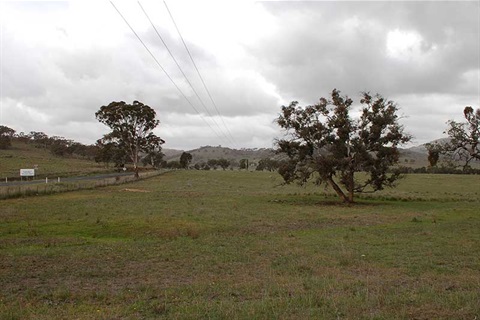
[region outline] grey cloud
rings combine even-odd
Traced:
[[[259,59],[258,68],[267,79],[276,85],[283,94],[307,100],[317,99],[335,87],[353,95],[362,90],[369,90],[390,95],[401,93],[429,93],[458,91],[457,84],[468,70],[478,70],[479,45],[478,8],[471,2],[451,2],[447,3],[427,2],[367,2],[309,2],[305,3],[289,2],[263,4],[277,17],[279,24],[278,33],[250,48],[250,53]],[[420,51],[427,56],[424,61],[400,61],[386,56],[386,42],[387,32],[395,29],[418,32],[423,38]],[[350,19],[358,19],[359,25],[355,28],[344,28]]]
[[[188,41],[189,48],[224,119],[241,147],[269,146],[280,133],[273,121],[281,105],[295,99],[307,103],[313,103],[336,87],[356,99],[360,91],[378,92],[397,102],[408,117],[403,120],[409,130],[415,128],[418,141],[437,138],[444,129],[446,121],[462,111],[462,106],[478,103],[479,51],[479,9],[475,2],[339,2],[262,2],[277,24],[276,32],[245,47],[248,57],[219,62],[215,53]],[[7,24],[3,31],[2,90],[3,118],[17,130],[34,130],[67,137],[91,144],[108,130],[96,121],[94,114],[102,105],[121,100],[128,102],[139,100],[155,108],[161,123],[158,133],[167,141],[167,147],[173,147],[226,144],[217,137],[165,76],[133,34],[129,33],[115,44],[92,43],[79,49],[68,45],[75,33],[69,34],[69,29],[56,28],[53,37],[65,42],[65,47],[46,44],[31,45],[27,40],[16,38]],[[215,126],[177,68],[153,29],[149,27],[139,34],[162,65],[209,124]],[[157,25],[161,34],[218,124],[222,123],[211,103],[195,70],[178,36]],[[387,55],[387,33],[396,29],[406,32],[416,32],[423,38],[418,48],[423,60],[396,59]],[[65,4],[46,5],[42,2],[39,6],[18,5],[18,11],[27,10],[28,14],[37,15],[46,10],[57,10],[60,17]],[[142,17],[140,12],[132,14],[131,19]],[[112,10],[110,18],[119,19]]]

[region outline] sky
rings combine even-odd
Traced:
[[[164,148],[188,150],[207,145],[235,148],[269,148],[284,134],[275,123],[282,106],[296,100],[303,106],[313,104],[336,88],[356,101],[354,111],[358,109],[361,92],[377,93],[399,104],[402,125],[414,138],[412,144],[417,145],[442,137],[448,120],[462,121],[464,106],[480,107],[480,1],[257,1],[139,1],[36,1],[32,2],[0,0],[0,123],[20,132],[40,131],[52,136],[60,136],[91,145],[110,130],[95,119],[95,112],[112,101],[132,102],[137,100],[155,109],[160,124],[154,132],[166,141]]]

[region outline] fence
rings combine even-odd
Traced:
[[[95,180],[82,180],[71,182],[57,182],[57,179],[52,179],[50,183],[43,183],[23,185],[7,186],[0,186],[0,199],[16,198],[21,197],[43,195],[55,193],[89,189],[106,186],[123,184],[145,179],[163,174],[169,170],[160,170],[158,171],[144,172],[140,174],[138,179],[133,176],[117,176]]]

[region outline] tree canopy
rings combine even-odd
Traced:
[[[445,143],[438,143],[428,144],[427,148],[429,152],[429,156],[436,153],[446,155],[450,160],[462,162],[464,172],[470,165],[471,161],[480,161],[480,108],[475,111],[471,106],[465,107],[463,112],[466,122],[458,122],[451,120],[447,121],[448,128],[445,132],[449,137],[449,141]]]
[[[15,133],[15,130],[3,125],[0,125],[0,149],[6,149],[10,147],[11,145],[11,140]]]
[[[180,161],[180,166],[185,169],[188,169],[189,166],[193,158],[193,157],[190,153],[184,152],[183,152],[180,157],[179,163]]]
[[[164,141],[152,132],[158,126],[159,122],[156,118],[156,113],[153,108],[138,101],[133,101],[133,104],[128,104],[123,101],[115,102],[115,101],[106,106],[102,106],[95,114],[96,118],[102,123],[108,126],[112,131],[103,137],[104,145],[110,142],[115,144],[117,148],[124,151],[133,163],[136,176],[138,176],[138,172],[139,152],[148,153],[154,150],[160,151]]]
[[[387,100],[378,94],[373,96],[366,92],[362,93],[361,103],[362,109],[358,119],[353,119],[350,115],[353,100],[346,96],[341,96],[339,91],[334,89],[331,94],[331,100],[322,97],[317,104],[301,107],[295,100],[287,106],[282,106],[282,112],[276,120],[277,124],[286,131],[285,139],[277,140],[278,147],[277,151],[287,156],[288,160],[278,169],[287,184],[296,181],[303,184],[313,178],[316,183],[325,183],[331,186],[340,198],[345,202],[350,203],[354,201],[354,193],[360,192],[381,190],[385,187],[394,187],[396,180],[400,177],[399,173],[388,173],[389,168],[398,162],[399,158],[398,146],[411,140],[411,136],[405,133],[398,121],[398,106],[392,101]],[[362,180],[356,179],[355,172],[367,172],[367,177]]]

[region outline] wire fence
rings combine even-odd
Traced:
[[[0,199],[7,199],[51,194],[56,193],[90,189],[114,185],[125,184],[161,175],[169,171],[170,170],[157,170],[159,171],[144,172],[140,173],[138,178],[131,176],[116,176],[107,178],[92,180],[82,180],[71,182],[57,182],[53,180],[49,183],[43,183],[25,185],[5,186],[0,186]]]

